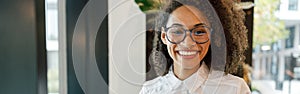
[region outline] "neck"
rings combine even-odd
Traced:
[[[173,71],[176,77],[181,80],[185,80],[186,79],[194,73],[200,68],[200,64],[199,64],[196,66],[192,68],[184,68],[180,65],[177,63],[173,63],[173,69],[174,67]]]

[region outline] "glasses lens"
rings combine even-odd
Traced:
[[[170,41],[175,43],[179,43],[180,42],[184,39],[185,35],[185,30],[183,28],[177,27],[173,27],[169,28],[167,32],[167,36],[169,40]]]
[[[209,29],[208,28],[203,26],[198,26],[200,27],[195,27],[197,28],[193,29],[192,33],[192,37],[194,40],[195,41],[199,43],[202,43],[208,41],[209,37],[208,35]]]

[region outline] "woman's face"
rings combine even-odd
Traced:
[[[184,69],[191,69],[198,68],[200,65],[200,61],[203,59],[207,52],[210,44],[210,40],[208,38],[208,41],[204,43],[200,44],[192,40],[196,38],[192,38],[190,35],[191,32],[186,32],[185,39],[182,41],[176,44],[170,42],[169,39],[170,41],[169,32],[168,35],[169,41],[167,38],[167,31],[163,27],[162,30],[161,38],[164,44],[167,45],[168,52],[170,56],[173,60],[175,65],[173,66],[177,66]],[[173,27],[179,25],[185,28],[185,30],[190,30],[196,28],[195,24],[196,25],[204,25],[208,27],[210,27],[208,22],[207,20],[197,8],[190,6],[181,6],[172,12],[167,23],[166,28],[171,27]],[[210,36],[210,32],[206,32],[208,36]]]

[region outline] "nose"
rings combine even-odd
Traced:
[[[194,41],[193,40],[191,36],[190,37],[190,32],[186,32],[186,36],[184,40],[180,43],[181,45],[187,48],[191,48],[196,45],[196,42]]]

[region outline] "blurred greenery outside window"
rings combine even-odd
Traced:
[[[289,32],[286,28],[284,22],[277,17],[275,16],[275,12],[278,11],[279,11],[280,0],[255,0],[254,16],[254,22],[253,41],[253,48],[258,45],[271,45],[271,44],[276,42],[279,40],[287,38],[289,34]]]

